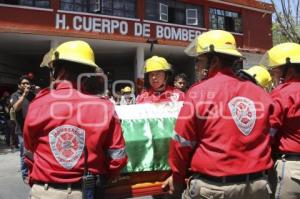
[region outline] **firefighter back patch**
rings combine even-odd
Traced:
[[[82,154],[85,142],[85,130],[82,129],[72,125],[61,125],[63,126],[59,126],[52,130],[49,134],[49,142],[51,149],[52,153],[59,164],[66,169],[70,170],[71,169],[76,165]]]
[[[246,136],[250,134],[255,124],[256,120],[256,109],[253,101],[245,97],[233,97],[228,104],[232,117],[239,130]]]

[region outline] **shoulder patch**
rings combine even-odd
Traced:
[[[61,125],[63,126],[59,126],[52,130],[49,134],[49,142],[52,153],[59,164],[66,169],[70,170],[71,169],[76,165],[82,154],[85,142],[85,130],[82,129],[72,125]]]
[[[256,109],[253,101],[245,97],[235,97],[228,102],[228,106],[234,121],[238,128],[244,135],[248,136],[251,132],[252,131],[256,121]]]

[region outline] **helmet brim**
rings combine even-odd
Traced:
[[[61,58],[57,60],[52,60],[49,64],[49,65],[52,64],[57,61],[65,61],[72,62],[84,65],[89,66],[96,69],[100,68],[99,66],[92,62],[86,62],[88,61],[82,62],[77,60],[71,59],[68,58],[68,59]]]
[[[187,55],[192,57],[196,57],[200,55],[206,54],[211,52],[212,51],[207,51],[197,52],[195,46],[196,43],[193,41],[190,45],[186,47],[184,51]],[[223,49],[217,48],[219,49],[214,49],[213,53],[214,52],[224,54],[231,56],[233,56],[245,59],[245,58],[241,53],[236,50],[232,49]]]

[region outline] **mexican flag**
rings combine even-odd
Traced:
[[[126,143],[126,151],[129,159],[126,167],[124,168],[122,173],[140,172],[149,171],[159,171],[170,170],[168,163],[169,142],[172,137],[176,119],[183,104],[183,102],[162,102],[164,103],[126,105],[116,106],[116,112],[121,121],[123,133]]]

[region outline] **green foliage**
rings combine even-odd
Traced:
[[[276,45],[284,42],[288,42],[289,40],[281,31],[280,24],[279,26],[278,22],[273,22],[272,28],[273,44],[274,45]]]
[[[294,0],[278,1],[270,0],[272,4],[273,4],[275,8],[274,19],[272,28],[273,38],[273,44],[275,45],[279,43],[286,42],[291,42],[300,43],[300,17],[299,13],[300,9],[300,0]]]

